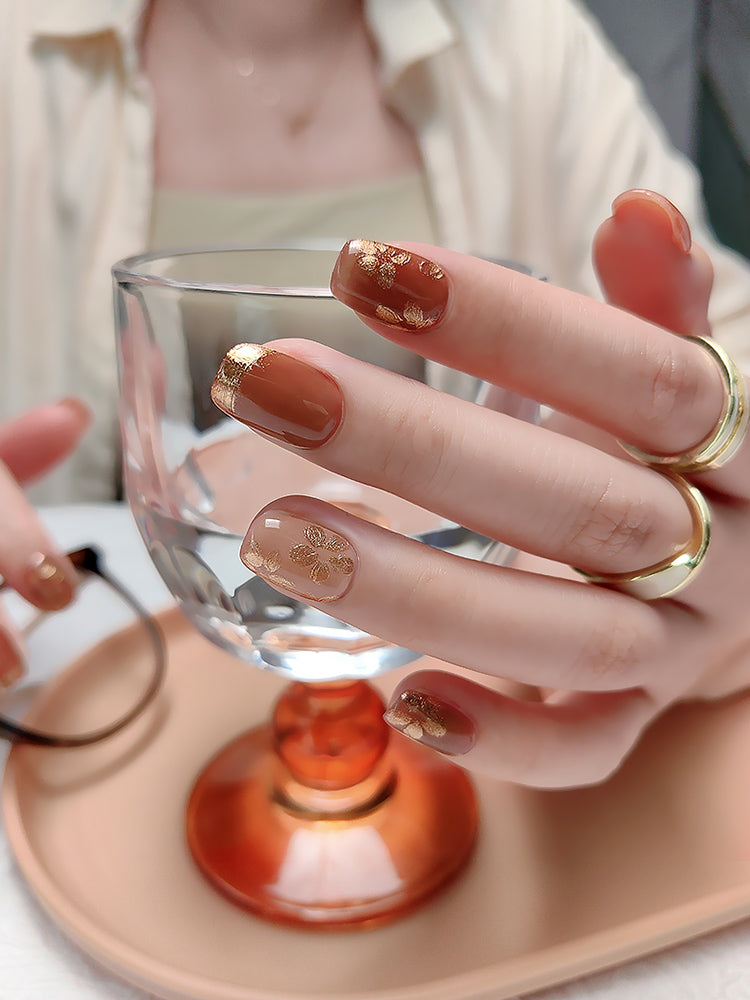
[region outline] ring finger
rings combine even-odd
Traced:
[[[274,587],[389,641],[486,674],[533,685],[571,690],[612,691],[647,685],[656,696],[673,694],[674,683],[689,684],[683,659],[675,653],[670,667],[653,676],[653,664],[664,641],[666,615],[684,618],[685,643],[695,637],[689,611],[677,603],[656,607],[607,589],[465,559],[431,547],[361,519],[337,507],[311,497],[291,496],[272,502],[253,519],[240,551],[244,563]],[[455,629],[457,615],[464,627]]]

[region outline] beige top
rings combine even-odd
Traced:
[[[337,246],[352,238],[361,237],[387,242],[413,241],[434,244],[439,241],[426,178],[421,171],[415,171],[346,188],[259,196],[188,192],[162,188],[154,191],[149,246],[155,250],[191,247],[220,247],[266,245],[323,240]],[[376,363],[402,374],[424,380],[442,390],[467,398],[475,398],[479,384],[476,379],[430,361],[425,372],[423,359],[406,353],[402,347],[385,343]],[[193,397],[194,415],[199,427],[216,412],[207,395],[209,382]],[[189,349],[194,359],[200,356],[199,342],[188,335]],[[211,355],[214,368],[217,360]]]
[[[154,192],[149,245],[154,249],[214,246],[248,246],[320,239],[343,243],[348,239],[359,237],[387,242],[408,240],[434,244],[438,238],[425,178],[419,171],[412,171],[391,178],[341,189],[255,196],[188,192],[160,188]]]
[[[149,245],[154,251],[195,247],[236,247],[323,242],[337,248],[350,238],[360,237],[385,241],[411,240],[436,243],[436,233],[426,181],[419,170],[343,189],[318,190],[293,193],[259,195],[200,193],[161,188],[154,191]],[[210,384],[224,347],[218,352],[203,324],[190,322],[183,313],[186,341],[193,373],[193,419],[202,430],[212,424],[219,414],[210,399]],[[375,363],[420,380],[425,377],[423,360],[383,340]]]

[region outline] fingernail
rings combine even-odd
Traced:
[[[65,397],[59,401],[59,405],[64,406],[74,412],[86,426],[90,425],[93,419],[93,414],[89,407],[84,404],[81,400],[75,397]]]
[[[357,239],[347,242],[340,253],[332,273],[331,290],[338,299],[365,317],[377,319],[386,324],[411,333],[420,333],[435,325],[445,312],[448,298],[448,280],[442,268],[435,262],[397,247],[386,244]]]
[[[267,581],[283,588],[304,599],[320,602],[333,602],[344,596],[351,587],[358,564],[357,553],[350,541],[338,532],[331,530],[324,525],[278,507],[272,506],[264,509],[252,522],[241,547],[241,559],[248,568]]]
[[[465,754],[473,747],[475,740],[475,731],[473,723],[463,712],[433,696],[406,689],[389,706],[384,716],[386,723],[413,740],[420,742],[449,756],[459,756]]]
[[[305,449],[316,448],[329,440],[340,424],[343,414],[343,398],[340,388],[331,376],[317,368],[294,357],[253,344],[240,344],[231,349],[223,360],[212,385],[211,398],[222,411],[254,429],[286,443]]]
[[[634,205],[647,206],[657,216],[663,219],[667,225],[674,246],[683,253],[689,253],[692,245],[692,239],[689,225],[684,217],[674,204],[665,197],[655,192],[644,190],[626,191],[615,199],[612,206],[613,217],[619,220],[627,219],[629,208]]]
[[[6,688],[11,686],[20,679],[24,672],[23,658],[20,650],[11,637],[4,632],[0,630],[0,688]]]
[[[24,581],[28,595],[33,604],[45,611],[55,611],[67,606],[74,596],[75,587],[69,572],[58,557],[37,553],[31,560],[23,575]]]

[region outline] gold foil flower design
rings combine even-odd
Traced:
[[[316,583],[325,583],[334,572],[350,576],[354,570],[354,560],[344,553],[349,549],[349,544],[341,537],[332,533],[328,535],[322,527],[309,523],[303,531],[307,542],[294,545],[289,552],[289,558],[295,563],[308,569],[310,579]],[[325,553],[328,558],[322,558],[320,553]]]
[[[367,240],[361,240],[358,244],[359,252],[357,258],[358,265],[384,289],[392,288],[397,272],[397,268],[409,262],[411,256],[408,252],[389,245]]]
[[[407,302],[401,315],[396,311],[381,304],[376,306],[376,317],[383,322],[399,326],[407,326],[417,329],[422,329],[433,325],[434,319],[426,318],[421,307],[416,302]]]
[[[377,281],[381,288],[392,288],[396,277],[396,269],[411,261],[411,254],[396,247],[391,247],[386,243],[376,243],[371,240],[359,240],[357,262],[364,271]]]
[[[269,553],[264,552],[254,539],[251,543],[250,549],[244,552],[243,559],[251,568],[259,570],[264,569],[271,575],[278,573],[281,565],[281,560],[279,552],[275,550]]]
[[[419,261],[418,270],[425,276],[434,280],[439,280],[444,277],[444,273],[441,267],[434,262],[426,259],[423,259]]]
[[[435,739],[439,739],[447,735],[447,727],[443,716],[437,705],[430,699],[418,693],[407,691],[401,695],[398,703],[386,713],[386,719],[403,731],[406,735],[415,740],[421,740],[425,733]]]
[[[409,252],[389,245],[361,239],[357,244],[357,265],[384,290],[390,290],[396,281],[398,269],[410,263],[413,259]],[[434,318],[426,317],[422,308],[416,301],[407,300],[401,312],[381,302],[376,307],[376,317],[387,324],[416,329],[421,329],[431,326],[435,322]],[[444,271],[435,263],[426,259],[418,259],[416,266],[419,273],[431,280],[438,281],[444,277]]]

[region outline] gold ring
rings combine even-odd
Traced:
[[[676,556],[634,573],[618,574],[595,574],[576,568],[576,572],[592,583],[612,587],[630,595],[646,601],[656,600],[675,594],[689,583],[699,569],[707,552],[710,538],[710,510],[701,492],[682,477],[665,472],[665,476],[670,479],[688,503],[693,522],[693,533],[690,541],[684,550]]]
[[[645,452],[630,444],[620,441],[620,445],[632,456],[649,465],[679,473],[696,473],[718,468],[726,463],[735,453],[742,443],[747,432],[750,410],[745,379],[733,361],[720,345],[710,339],[699,335],[686,338],[702,345],[718,363],[726,389],[726,397],[723,411],[715,428],[710,435],[697,445],[681,453],[669,455],[661,455]]]

